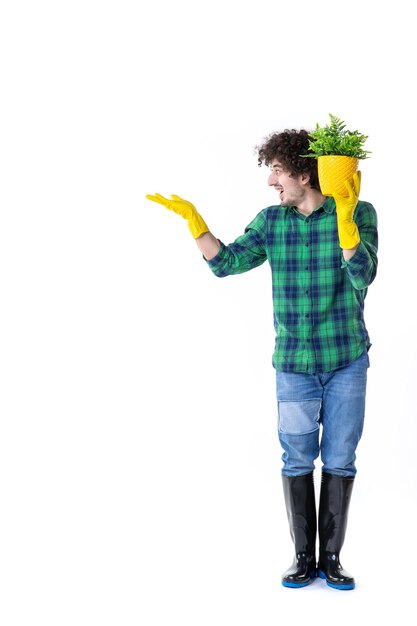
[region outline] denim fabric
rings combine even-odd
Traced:
[[[305,474],[314,470],[315,466],[314,462],[320,453],[324,471],[341,476],[354,476],[356,472],[355,462],[357,446],[362,435],[364,419],[367,372],[369,365],[369,357],[366,350],[360,357],[347,366],[330,372],[313,374],[276,371],[279,440],[284,451],[282,458],[284,465],[282,471],[283,475],[294,476]]]

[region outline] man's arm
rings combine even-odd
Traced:
[[[206,232],[195,240],[197,244],[205,259],[209,261],[217,255],[220,248],[220,242],[213,236],[211,232]]]
[[[368,203],[358,203],[361,179],[361,173],[359,171],[353,175],[353,182],[345,181],[347,196],[333,195],[335,200],[339,240],[343,258],[342,267],[346,268],[347,273],[355,289],[366,289],[375,278],[377,267],[377,249],[378,245],[377,220],[375,209]]]
[[[342,251],[343,257],[345,261],[348,261],[353,257],[357,250],[359,246],[359,244],[354,247],[355,248],[349,249],[342,249]]]
[[[377,256],[378,246],[377,214],[373,206],[367,202],[359,202],[355,218],[360,236],[360,242],[354,250],[346,250],[347,253],[355,252],[347,259],[343,253],[344,258],[342,265],[346,270],[348,276],[352,284],[355,289],[366,289],[373,281],[377,272],[378,260]]]
[[[267,259],[266,246],[266,216],[265,211],[260,212],[246,229],[244,234],[237,238],[234,243],[227,246],[223,244],[210,232],[208,227],[192,203],[175,195],[171,195],[171,200],[158,194],[145,196],[150,200],[160,204],[180,215],[188,222],[189,229],[205,259],[215,275],[220,277],[245,272],[263,263]]]

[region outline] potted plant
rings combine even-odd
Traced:
[[[318,173],[321,192],[325,195],[339,195],[346,196],[347,192],[344,182],[352,179],[353,175],[358,169],[359,160],[368,158],[369,151],[364,150],[364,144],[368,137],[356,131],[346,130],[346,123],[330,113],[330,124],[322,127],[317,123],[315,130],[310,133],[311,139],[309,143],[310,154],[302,156],[318,158]]]

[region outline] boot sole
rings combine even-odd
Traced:
[[[321,570],[318,570],[318,576],[322,579],[326,580],[327,585],[332,588],[339,590],[351,590],[355,588],[355,583],[341,584],[338,585],[330,582],[326,577],[325,573]]]

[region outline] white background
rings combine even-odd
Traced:
[[[416,555],[416,455],[415,194],[415,36],[410,3],[318,2],[141,2],[114,1],[26,2],[15,0],[1,3],[0,24],[1,93],[0,352],[0,620],[2,625],[183,624],[276,624],[283,620],[349,623],[367,613],[401,622],[410,609]],[[366,424],[358,455],[358,471],[342,562],[359,582],[354,593],[334,592],[320,580],[304,590],[283,589],[279,578],[293,558],[281,487],[281,452],[277,438],[274,369],[270,366],[274,340],[269,267],[219,281],[209,272],[182,219],[145,199],[146,193],[180,194],[194,203],[214,233],[227,243],[240,234],[257,212],[278,200],[266,183],[268,170],[257,166],[254,148],[269,132],[327,123],[330,111],[367,135],[371,158],[362,163],[362,198],[377,207],[380,227],[380,267],[366,301],[366,319],[372,342]]]

